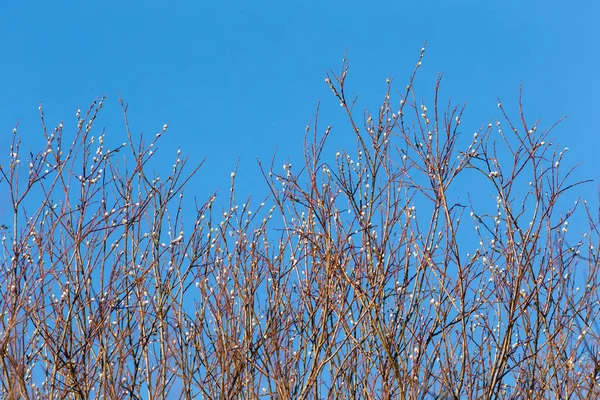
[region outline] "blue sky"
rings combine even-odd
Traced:
[[[51,128],[62,121],[75,132],[77,108],[84,110],[96,99],[108,95],[95,129],[106,128],[106,140],[113,148],[126,140],[122,114],[118,101],[119,94],[128,102],[131,131],[152,137],[168,122],[171,128],[161,147],[168,172],[178,147],[194,161],[208,160],[186,193],[204,198],[217,189],[227,194],[231,172],[240,159],[237,183],[241,197],[252,194],[262,198],[267,192],[255,158],[269,163],[277,147],[279,166],[288,159],[299,165],[305,126],[313,117],[318,100],[322,100],[321,125],[333,125],[330,160],[335,160],[335,149],[354,149],[354,134],[344,129],[345,116],[323,80],[329,67],[338,72],[345,50],[350,61],[349,90],[360,95],[359,107],[374,109],[382,102],[386,77],[393,77],[398,88],[405,86],[426,40],[427,52],[416,82],[417,95],[430,100],[438,73],[444,72],[443,99],[468,105],[463,121],[467,136],[500,116],[497,97],[515,119],[520,83],[524,90],[525,111],[530,123],[541,117],[544,128],[565,115],[570,117],[553,132],[562,145],[570,148],[568,164],[583,163],[575,179],[600,179],[598,114],[600,57],[600,4],[597,0],[575,1],[536,0],[356,1],[352,0],[234,1],[221,2],[164,0],[83,2],[0,1],[0,164],[7,164],[12,129],[18,121],[24,151],[40,149],[44,144],[37,107],[43,102],[47,123]],[[576,193],[598,206],[598,182],[578,188]],[[6,193],[0,193],[0,224],[11,220]]]
[[[385,79],[390,75],[401,88],[405,85],[424,41],[428,42],[426,57],[417,82],[417,93],[430,97],[437,74],[444,71],[444,95],[459,103],[468,102],[464,123],[471,130],[500,117],[496,104],[499,96],[510,111],[516,110],[519,83],[524,85],[525,110],[531,122],[539,117],[545,127],[566,114],[570,117],[554,133],[571,151],[571,163],[584,162],[580,177],[596,179],[600,174],[596,155],[600,142],[595,119],[600,90],[599,3],[594,1],[415,1],[411,2],[305,1],[242,2],[162,1],[108,1],[86,3],[33,1],[3,2],[0,6],[0,127],[1,163],[6,162],[10,133],[18,120],[25,150],[43,145],[37,107],[43,102],[48,125],[55,126],[62,120],[74,127],[76,108],[86,109],[93,100],[106,94],[108,98],[97,128],[106,126],[108,143],[120,144],[125,139],[118,93],[128,102],[131,130],[153,135],[170,122],[169,139],[161,144],[165,155],[174,154],[178,146],[196,162],[207,156],[207,163],[194,183],[200,194],[228,188],[230,172],[240,157],[238,184],[242,194],[264,190],[255,159],[270,160],[277,146],[279,159],[300,160],[304,128],[313,115],[318,100],[322,100],[321,124],[334,126],[332,138],[335,147],[354,148],[350,133],[335,129],[345,117],[323,81],[327,69],[338,70],[346,48],[350,62],[350,90],[361,94],[360,107],[377,108],[385,89]],[[585,187],[585,196],[596,203],[596,183]]]

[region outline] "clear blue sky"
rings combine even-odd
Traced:
[[[596,1],[388,1],[238,1],[216,2],[192,1],[143,1],[51,2],[39,1],[4,1],[0,6],[0,141],[2,152],[0,163],[6,163],[10,132],[19,119],[25,150],[43,145],[37,107],[43,102],[48,125],[55,126],[62,120],[73,127],[77,108],[86,109],[93,100],[107,93],[108,99],[96,129],[106,126],[108,143],[124,142],[124,129],[117,95],[121,94],[130,105],[131,130],[153,135],[166,123],[171,123],[169,138],[162,148],[170,161],[178,145],[197,162],[207,156],[207,163],[195,183],[200,191],[227,190],[230,172],[241,156],[240,192],[250,193],[262,182],[254,158],[269,161],[277,145],[280,159],[300,160],[304,126],[313,116],[317,100],[323,100],[322,123],[334,125],[333,141],[341,147],[353,148],[351,134],[334,128],[344,117],[323,81],[327,68],[338,70],[345,49],[350,59],[350,88],[361,95],[361,107],[377,107],[385,87],[385,78],[391,76],[403,88],[426,39],[429,47],[416,89],[423,97],[430,95],[437,72],[445,72],[444,93],[456,102],[469,102],[464,121],[473,130],[499,116],[495,98],[499,96],[510,111],[516,110],[519,83],[523,82],[526,111],[531,121],[540,116],[544,127],[566,114],[570,118],[554,132],[558,139],[572,150],[569,161],[585,163],[579,177],[598,179],[600,168],[597,154],[600,149],[597,116],[600,62],[600,3]],[[596,183],[586,186],[587,197],[596,202]]]
[[[253,193],[262,198],[266,187],[256,165],[256,156],[268,163],[278,146],[278,165],[288,158],[298,165],[306,123],[313,117],[317,100],[322,100],[321,124],[333,126],[332,147],[354,149],[353,133],[335,128],[343,125],[344,115],[323,80],[328,69],[338,70],[345,50],[350,60],[349,89],[361,94],[360,107],[378,108],[389,75],[400,88],[405,86],[425,40],[428,50],[416,84],[417,94],[430,99],[437,73],[445,73],[443,94],[458,103],[469,103],[463,121],[467,134],[500,117],[497,96],[515,117],[520,82],[524,87],[525,111],[531,122],[540,117],[545,128],[566,114],[570,117],[553,132],[562,145],[570,148],[568,163],[584,163],[576,178],[600,179],[600,140],[598,116],[600,85],[600,0],[446,0],[382,1],[329,0],[229,1],[123,0],[85,1],[0,0],[0,164],[6,165],[13,126],[19,121],[24,151],[39,149],[44,144],[37,107],[43,102],[48,126],[55,127],[62,119],[74,132],[76,108],[87,109],[95,98],[109,96],[95,129],[107,128],[106,141],[114,147],[126,140],[118,93],[129,103],[130,124],[134,133],[144,132],[151,138],[166,122],[172,125],[161,146],[168,172],[178,146],[195,161],[208,160],[187,194],[197,194],[200,200],[216,189],[227,193],[231,172],[239,158],[238,186],[242,196]],[[597,182],[576,191],[597,206]],[[10,223],[6,193],[0,193],[0,223]]]

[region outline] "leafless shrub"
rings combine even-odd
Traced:
[[[45,144],[36,154],[24,155],[16,127],[13,134],[8,165],[1,166],[2,190],[9,194],[13,220],[3,226],[0,353],[1,391],[3,398],[354,398],[598,398],[598,372],[598,219],[583,200],[569,206],[561,198],[578,184],[561,165],[566,150],[558,151],[548,130],[526,120],[521,103],[518,119],[510,118],[498,102],[504,120],[484,125],[462,145],[462,107],[440,106],[438,80],[430,107],[416,98],[412,82],[424,56],[424,48],[407,87],[395,95],[390,80],[380,108],[360,115],[345,88],[348,66],[345,60],[339,74],[329,73],[326,81],[347,116],[357,148],[327,155],[324,151],[332,127],[320,128],[318,113],[306,132],[303,166],[259,166],[272,195],[263,203],[241,202],[235,197],[235,171],[228,196],[215,195],[184,212],[184,189],[200,165],[185,173],[187,161],[178,151],[170,174],[164,178],[148,172],[167,125],[148,143],[131,135],[123,102],[128,138],[124,144],[110,150],[93,126],[104,99],[94,103],[85,115],[77,112],[78,129],[73,138],[63,136],[63,124],[49,132],[40,106]],[[566,233],[575,212],[590,225],[582,238]],[[464,192],[466,178],[473,190]]]

